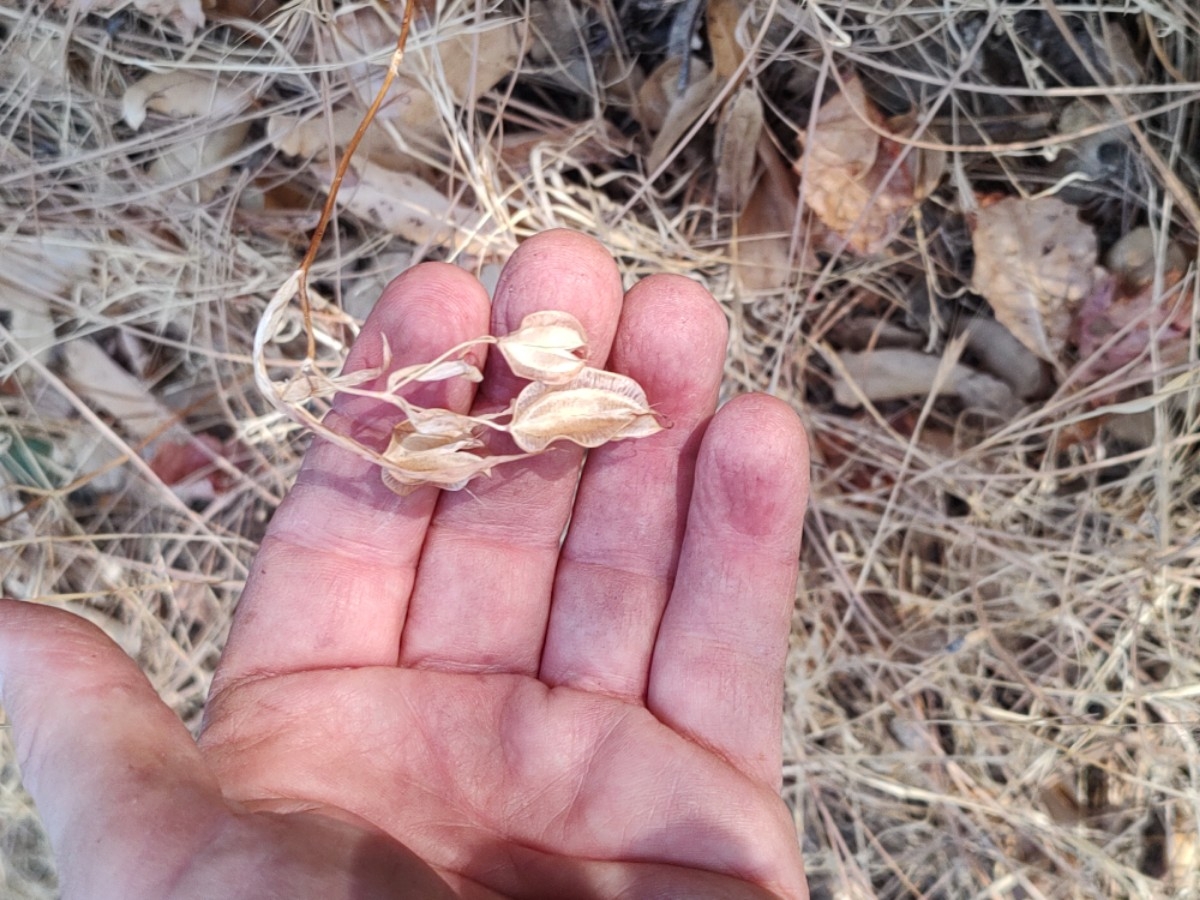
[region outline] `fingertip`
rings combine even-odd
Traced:
[[[781,695],[788,634],[795,595],[803,521],[808,489],[808,450],[806,434],[797,414],[785,403],[760,393],[735,397],[716,413],[702,441],[677,575],[656,641],[648,700],[651,709],[672,726],[725,756],[746,774],[776,790],[780,776]]]
[[[731,528],[740,533],[757,538],[771,538],[782,543],[782,552],[791,553],[798,541],[809,494],[810,455],[807,433],[797,413],[785,402],[761,392],[736,396],[718,411],[706,434],[701,450],[701,471],[705,473],[704,489],[715,494],[716,508],[722,510]]]
[[[624,295],[620,274],[612,255],[599,242],[583,234],[563,229],[558,229],[534,235],[521,244],[504,267],[496,288],[493,327],[496,334],[503,334],[514,329],[529,312],[542,309],[560,309],[570,312],[580,320],[588,334],[591,365],[604,365]]]
[[[523,265],[539,265],[538,260],[549,258],[552,265],[557,266],[557,257],[566,256],[571,258],[582,266],[593,266],[606,269],[614,264],[610,251],[596,239],[579,232],[563,228],[544,231],[532,236],[522,242],[512,256],[512,260],[520,260]]]
[[[390,281],[366,319],[361,333],[348,354],[345,369],[351,371],[380,365],[385,363],[382,338],[386,333],[390,352],[399,354],[410,344],[437,346],[451,345],[463,341],[463,334],[486,334],[490,301],[483,285],[468,272],[450,264],[439,262],[424,262],[405,271]]]
[[[90,655],[86,652],[113,642],[96,624],[72,612],[33,601],[25,601],[7,597],[0,600],[0,691],[7,685],[6,675],[21,673],[26,666],[44,664],[46,652],[59,650],[66,642],[83,656]]]
[[[693,373],[692,381],[720,381],[728,338],[728,323],[722,309],[703,286],[689,278],[672,274],[657,274],[642,280],[626,294],[613,355],[614,362],[620,367],[625,360],[643,359],[642,372],[634,377],[649,378],[659,373],[682,370]],[[697,380],[696,372],[704,376]]]
[[[727,320],[720,305],[700,282],[683,275],[672,273],[655,273],[641,280],[629,290],[627,298],[635,298],[642,302],[649,301],[663,302],[677,305],[702,321],[704,327],[725,332],[727,328]]]

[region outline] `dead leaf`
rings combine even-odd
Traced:
[[[147,173],[156,184],[196,183],[201,201],[210,200],[226,183],[232,166],[250,128],[250,121],[236,121],[237,116],[250,105],[253,99],[251,90],[247,85],[218,78],[216,73],[175,70],[148,75],[127,89],[122,100],[122,115],[131,128],[138,129],[144,124],[149,109],[177,119],[202,118],[225,121],[235,119],[227,124],[207,129],[193,137],[178,140],[163,147],[149,165]]]
[[[652,71],[640,85],[632,112],[634,117],[645,131],[652,133],[660,131],[672,106],[678,101],[680,94],[678,87],[681,61],[676,58],[666,60]],[[707,72],[707,67],[702,64],[699,68],[693,67],[690,73],[692,79]]]
[[[66,364],[66,377],[75,391],[93,408],[102,410],[119,423],[126,432],[137,440],[149,440],[161,434],[164,438],[191,439],[190,433],[179,424],[176,415],[156,398],[144,381],[125,370],[91,340],[75,339],[61,345]]]
[[[148,462],[149,467],[166,485],[171,486],[177,495],[188,502],[207,501],[229,490],[231,483],[229,475],[214,465],[213,457],[228,458],[229,447],[212,435],[199,434],[186,441],[172,439],[159,442]]]
[[[484,214],[448,199],[442,191],[413,174],[391,170],[368,159],[356,156],[351,162],[350,170],[337,197],[338,205],[390,232],[418,245],[443,245],[478,256],[497,253],[509,249],[503,238],[495,240],[504,230],[496,224],[487,225]]]
[[[981,371],[995,376],[1004,381],[1018,398],[1027,399],[1043,394],[1052,387],[1044,363],[1000,323],[993,319],[978,317],[958,325],[953,332],[956,336],[965,332],[968,350],[974,355],[976,364]]]
[[[225,119],[237,114],[249,106],[253,99],[251,89],[245,84],[220,78],[216,73],[181,69],[147,75],[129,87],[122,97],[122,116],[126,123],[135,130],[140,129],[149,109],[177,119],[210,116],[216,119]]]
[[[199,0],[71,0],[54,0],[54,6],[60,9],[69,8],[77,9],[81,13],[115,13],[130,5],[148,16],[162,18],[170,22],[178,29],[185,43],[190,43],[197,29],[203,27],[206,21],[203,3]]]
[[[544,82],[566,92],[578,92],[590,90],[596,75],[595,67],[598,61],[588,42],[590,20],[586,11],[577,3],[565,0],[565,2],[529,4],[526,8],[527,24],[530,40],[526,72],[533,73],[538,82]],[[638,66],[629,66],[630,71],[638,72]]]
[[[1005,382],[960,363],[954,363],[943,375],[944,359],[912,349],[881,349],[859,353],[838,353],[834,390],[836,402],[844,406],[860,407],[864,399],[873,403],[915,397],[927,397],[936,389],[939,395],[958,396],[970,407],[1006,414],[1014,413],[1020,406]]]
[[[807,255],[797,260],[793,253],[793,236],[799,224],[798,190],[794,173],[782,158],[769,136],[761,134],[756,152],[763,171],[741,213],[731,244],[734,260],[733,272],[741,293],[748,294],[777,291],[789,284],[796,269],[810,269],[814,263],[813,246],[801,242],[796,251]]]
[[[73,287],[91,274],[94,262],[93,251],[82,236],[68,231],[47,231],[40,236],[6,235],[0,242],[0,252],[5,263],[0,268],[0,310],[9,313],[7,330],[12,339],[38,358],[44,360],[57,342],[53,312],[55,307],[68,301]]]
[[[706,11],[706,32],[713,59],[713,69],[719,79],[724,82],[733,76],[745,57],[745,49],[737,39],[737,25],[747,6],[745,0],[708,0]]]
[[[320,116],[314,117],[295,114],[274,114],[267,118],[267,139],[275,148],[288,155],[321,160],[328,159],[338,144],[348,141],[362,118],[363,112],[357,105],[335,109],[329,117]],[[380,137],[373,134],[374,129],[368,129],[360,149],[365,150],[365,155],[378,160],[378,154],[373,142]],[[387,136],[385,144],[392,145],[391,139]]]
[[[823,105],[811,130],[801,135],[802,155],[794,166],[802,179],[802,197],[826,226],[844,239],[852,250],[869,255],[882,252],[905,224],[918,203],[935,189],[944,171],[944,155],[939,152],[910,147],[885,136],[889,133],[901,135],[887,126],[881,113],[866,95],[858,76],[846,80],[843,90]]]
[[[1118,279],[1122,291],[1131,292],[1140,290],[1152,284],[1159,269],[1161,268],[1164,287],[1170,288],[1181,279],[1187,267],[1187,258],[1180,246],[1172,241],[1162,241],[1163,261],[1159,266],[1159,243],[1153,231],[1146,225],[1134,229],[1119,239],[1110,249],[1105,257],[1105,265]]]
[[[165,149],[150,164],[147,173],[155,183],[165,185],[195,183],[200,202],[207,202],[228,184],[230,174],[250,128],[250,122],[241,122],[208,132],[196,140],[176,143]]]
[[[72,388],[91,408],[101,410],[114,420],[124,432],[143,446],[140,455],[149,460],[148,469],[176,488],[174,493],[184,500],[207,500],[230,487],[229,476],[213,458],[226,459],[237,449],[237,444],[223,444],[209,436],[192,434],[182,423],[178,415],[159,401],[145,382],[121,367],[98,345],[88,339],[77,339],[65,343],[62,348],[66,363],[66,377]],[[193,473],[215,466],[207,479],[187,481]],[[108,461],[101,456],[90,464],[95,466]]]
[[[508,431],[518,446],[528,452],[539,452],[557,440],[567,440],[584,447],[596,447],[613,440],[648,436],[663,429],[649,405],[644,390],[632,379],[619,374],[586,367],[573,381],[556,387],[535,381],[523,389],[514,402]]]
[[[1094,287],[1097,252],[1093,229],[1081,222],[1075,209],[1053,196],[1031,200],[1009,197],[978,209],[971,238],[976,256],[971,288],[987,300],[999,320],[1030,350],[1051,363],[1060,364],[1076,308]]]
[[[658,85],[667,103],[666,111],[645,162],[646,171],[652,172],[658,169],[701,116],[707,112],[723,86],[723,82],[700,61],[692,61],[689,76],[691,80],[686,90],[681,95],[676,92],[680,60],[672,59],[663,63],[647,80],[643,93],[649,90],[652,85]]]
[[[742,85],[723,108],[718,120],[714,150],[717,173],[716,182],[718,204],[737,215],[742,212],[751,194],[758,171],[758,145],[764,122],[762,104],[754,85]]]

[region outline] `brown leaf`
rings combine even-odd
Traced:
[[[417,245],[448,245],[480,257],[508,247],[492,246],[490,239],[504,230],[499,224],[487,225],[484,214],[448,198],[441,190],[413,174],[393,170],[356,156],[351,162],[350,171],[336,200],[340,206]]]
[[[695,124],[708,111],[724,84],[715,74],[696,61],[692,61],[691,68],[692,81],[682,95],[667,94],[669,105],[645,163],[647,171],[652,172],[658,169]],[[669,77],[669,71],[674,71],[676,79],[678,75],[678,60],[668,60],[646,81],[649,86],[656,78]],[[660,76],[660,72],[668,74]]]
[[[917,204],[935,188],[943,173],[944,154],[906,146],[887,137],[887,133],[901,135],[886,125],[882,115],[866,95],[858,76],[847,79],[843,91],[822,105],[811,131],[801,134],[803,156],[794,164],[802,179],[802,196],[824,224],[846,240],[851,249],[866,255],[884,250],[910,217]]]
[[[706,32],[713,59],[713,69],[721,81],[727,81],[735,72],[745,57],[745,49],[737,40],[736,34],[737,24],[746,6],[745,0],[708,0],[706,11]]]
[[[613,440],[648,436],[662,429],[640,385],[627,376],[586,367],[577,378],[564,385],[553,386],[538,382],[531,383],[518,396],[513,404],[508,431],[518,446],[528,452],[538,452],[558,440],[567,440],[584,447],[596,447]]]
[[[1028,200],[1013,197],[982,207],[976,214],[972,239],[975,255],[972,289],[986,298],[998,318],[1025,346],[1046,361],[1060,363],[1075,310],[1093,287],[1097,256],[1095,235],[1091,228],[1079,220],[1077,210],[1055,197]]]
[[[864,399],[875,402],[914,397],[926,397],[936,390],[939,394],[958,396],[969,406],[1008,414],[1020,407],[1005,382],[960,363],[955,363],[947,368],[945,360],[916,350],[898,348],[838,354],[839,368],[834,386],[836,402],[844,406],[859,407]]]
[[[794,257],[792,235],[797,229],[799,215],[797,186],[794,173],[782,158],[770,137],[764,133],[759,139],[757,151],[763,170],[739,217],[735,234],[731,243],[734,256],[733,272],[741,292],[747,294],[776,291],[787,286],[796,268],[809,269],[814,263],[811,244],[801,244],[797,250],[809,254],[799,260]]]
[[[717,199],[722,206],[738,215],[743,210],[750,196],[758,170],[757,149],[764,122],[762,104],[753,85],[743,85],[723,107],[717,124],[714,154],[717,170]]]

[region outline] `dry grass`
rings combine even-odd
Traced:
[[[459,110],[442,67],[413,68],[434,102],[433,127],[418,135],[384,122],[375,152],[402,147],[425,181],[458,203],[394,234],[360,211],[341,214],[313,271],[317,287],[360,316],[389,277],[418,259],[451,258],[489,278],[521,237],[554,226],[579,228],[611,246],[629,280],[662,270],[701,277],[726,308],[732,328],[727,392],[768,388],[796,405],[814,436],[814,489],[787,690],[785,785],[798,817],[815,898],[1200,897],[1200,629],[1199,400],[1194,382],[1171,380],[1197,369],[1196,195],[1200,117],[1200,19],[1189,0],[1147,0],[1101,19],[1096,2],[1059,5],[1099,76],[1132,64],[1137,78],[1124,91],[1096,88],[1039,0],[995,6],[969,1],[759,3],[746,32],[753,47],[746,62],[781,154],[791,161],[818,94],[852,66],[888,111],[915,110],[923,125],[915,140],[953,145],[949,175],[912,227],[881,257],[831,252],[809,218],[799,216],[774,252],[791,253],[788,266],[752,289],[733,275],[735,217],[714,203],[713,115],[648,179],[649,140],[630,114],[627,65],[662,51],[675,5],[563,3],[534,24],[557,33],[494,89],[473,91]],[[327,162],[276,153],[267,136],[271,115],[325,116],[354,104],[347,52],[335,42],[324,0],[298,0],[270,16],[221,3],[194,36],[130,8],[107,18],[41,2],[0,7],[0,201],[3,205],[0,342],[0,585],[4,593],[68,607],[100,624],[136,658],[169,704],[194,727],[255,542],[297,468],[305,438],[254,394],[249,354],[258,312],[298,261],[329,176]],[[1186,361],[1160,361],[1149,382],[1129,366],[1086,390],[1066,384],[1001,421],[946,399],[913,398],[854,411],[833,403],[829,354],[844,323],[875,318],[909,325],[923,344],[917,286],[933,278],[951,319],[985,307],[958,289],[970,283],[970,243],[963,217],[979,191],[1030,195],[1048,188],[1081,207],[1104,245],[1147,221],[1180,243],[1191,264],[1182,286],[1194,311]],[[0,729],[0,893],[17,899],[54,896],[52,861]],[[136,131],[121,121],[121,98],[131,82],[162,68],[236,76],[252,101],[222,115],[176,118],[155,113]],[[1044,153],[1064,105],[1081,97],[1129,123],[1089,182],[1074,180]],[[436,34],[483,41],[487,24],[509,16],[527,47],[538,44],[520,4],[446,0]],[[226,172],[217,164],[155,174],[151,161],[234,122],[249,123]],[[164,484],[163,446],[191,447],[204,463],[183,486]],[[1094,411],[1120,389],[1144,410],[1094,430]],[[134,377],[126,394],[104,393],[103,362]],[[322,353],[337,359],[350,335],[328,318]],[[1111,27],[1130,37],[1124,58]],[[435,43],[425,28],[413,46]]]

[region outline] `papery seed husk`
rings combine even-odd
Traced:
[[[460,490],[476,475],[490,471],[490,466],[482,469],[473,466],[465,476],[460,472],[452,473],[440,470],[431,472],[411,472],[386,466],[381,469],[381,478],[384,484],[396,494],[404,496],[422,486],[431,485],[447,490]]]
[[[551,384],[564,384],[577,377],[585,366],[587,344],[586,335],[581,324],[568,313],[552,310],[542,310],[526,316],[517,330],[498,339],[497,346],[514,373],[519,377]]]
[[[387,449],[383,455],[385,459],[400,460],[412,454],[421,454],[437,452],[447,453],[465,449],[474,449],[482,446],[482,442],[470,432],[455,431],[437,432],[424,432],[417,430],[410,421],[403,421],[395,426]]]
[[[462,446],[480,446],[480,442],[454,442],[427,449],[417,449],[412,443],[436,441],[435,437],[410,433],[399,441],[393,436],[393,442],[381,463],[383,483],[396,494],[405,495],[421,485],[434,485],[446,490],[460,490],[476,476],[490,475],[493,468],[502,463],[525,458],[525,454],[482,457],[459,448]]]
[[[406,422],[415,432],[425,435],[439,435],[453,438],[466,437],[473,437],[481,426],[475,419],[449,410],[438,408],[427,409],[413,408],[409,413]]]
[[[405,367],[389,374],[386,387],[391,391],[411,382],[433,382],[446,380],[456,377],[462,377],[471,382],[477,383],[483,380],[482,372],[475,366],[465,360],[448,360],[432,365],[427,363]]]
[[[581,349],[587,346],[586,332],[578,319],[569,313],[559,310],[540,310],[526,315],[517,329],[499,339],[517,341],[550,349]]]
[[[492,458],[481,457],[467,451],[443,447],[430,450],[421,450],[395,455],[386,455],[385,468],[399,478],[417,483],[447,485],[491,470],[495,464]]]
[[[513,404],[508,431],[517,445],[526,452],[538,452],[557,440],[567,440],[584,447],[596,447],[613,440],[648,436],[663,429],[649,404],[644,391],[632,378],[587,367],[577,378],[566,384],[557,386],[536,382],[526,387]]]

